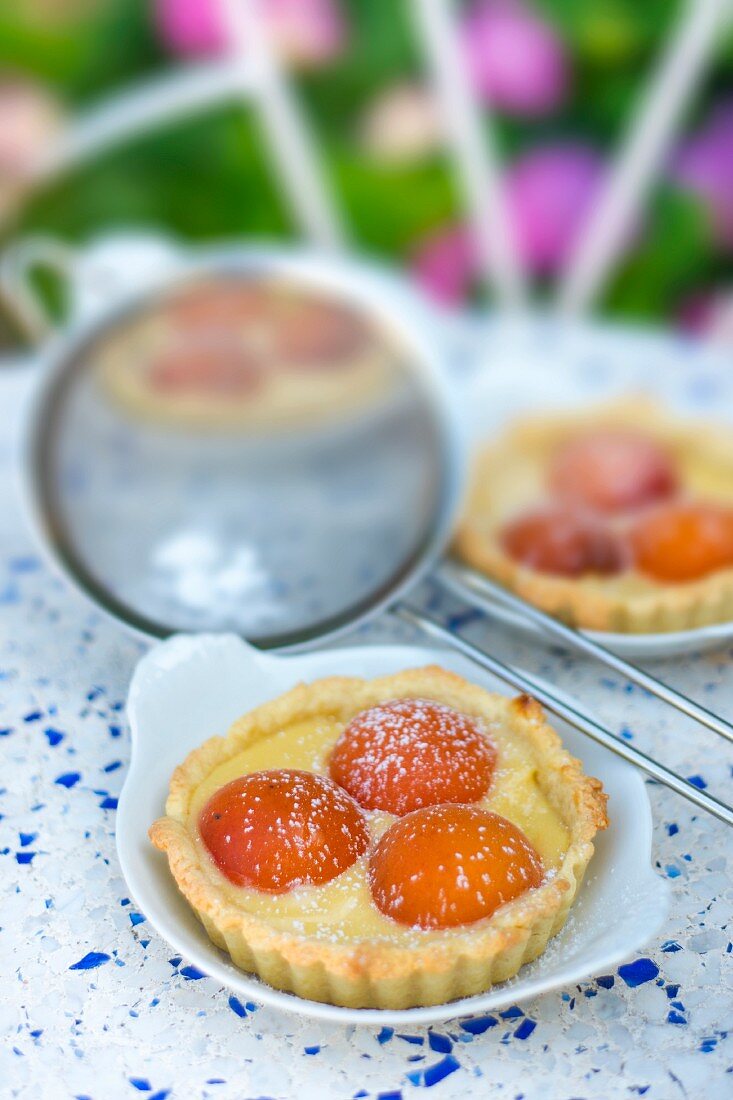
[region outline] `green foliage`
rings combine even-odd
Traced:
[[[660,190],[645,224],[640,243],[618,274],[607,298],[608,308],[625,316],[648,320],[664,316],[670,305],[703,286],[711,266],[713,244],[710,224],[699,204],[691,197],[666,189]]]
[[[0,4],[0,66],[32,74],[53,84],[67,102],[73,103],[98,96],[106,90],[143,74],[161,62],[162,55],[155,41],[147,0],[43,0],[40,11],[30,0],[3,0]]]
[[[36,197],[25,212],[21,228],[58,233],[66,239],[79,240],[98,227],[116,227],[127,224],[160,228],[193,239],[221,238],[228,235],[281,236],[289,232],[289,219],[276,195],[259,128],[251,113],[234,106],[150,134],[97,160],[93,165],[68,177]]]
[[[29,203],[13,232],[46,231],[75,241],[121,225],[156,228],[194,241],[239,236],[283,237],[295,230],[276,190],[258,125],[251,115],[235,104],[173,123],[108,154],[50,186]],[[421,60],[411,25],[409,0],[342,0],[351,29],[349,49],[338,61],[321,70],[299,76],[297,82],[356,243],[368,252],[401,260],[408,257],[424,234],[460,217],[453,176],[445,157],[435,156],[407,166],[384,166],[370,161],[358,144],[359,123],[372,97],[393,82],[420,74]],[[559,138],[581,139],[610,152],[623,133],[646,76],[682,7],[677,0],[535,0],[538,7],[565,37],[572,59],[572,95],[566,108],[555,118],[528,123],[498,118],[498,142],[503,155],[510,158],[538,142]],[[0,63],[52,83],[74,109],[172,64],[156,41],[150,13],[153,0],[42,0],[54,17],[34,18],[27,0],[0,0]],[[606,308],[619,315],[659,319],[673,312],[680,297],[715,278],[730,278],[730,265],[716,254],[709,226],[694,201],[663,188],[607,297]],[[733,58],[733,32],[720,42],[720,57],[710,82],[708,101],[730,94]]]

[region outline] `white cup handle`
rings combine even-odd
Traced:
[[[77,255],[71,247],[50,237],[37,236],[27,238],[5,249],[0,264],[0,289],[5,300],[24,332],[33,340],[40,343],[56,333],[58,326],[31,282],[31,273],[41,268],[51,271],[68,284],[73,282],[77,259]]]

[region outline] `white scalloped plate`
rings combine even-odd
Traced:
[[[717,648],[730,643],[733,636],[733,623],[725,622],[700,628],[676,632],[645,634],[626,634],[586,630],[582,633],[624,659],[648,659],[686,655]],[[562,641],[554,640],[540,628],[509,608],[501,606],[497,601],[492,607],[492,614],[500,621],[547,643],[568,645]]]
[[[397,1011],[343,1008],[309,1001],[274,989],[235,967],[211,942],[175,886],[164,856],[153,850],[147,836],[148,825],[163,812],[170,774],[187,753],[214,733],[223,733],[237,716],[299,682],[333,674],[373,676],[436,662],[496,691],[497,683],[457,654],[410,646],[357,647],[280,657],[254,651],[234,635],[180,635],[155,646],[138,664],[130,689],[128,711],[132,733],[132,760],[117,812],[117,846],[122,869],[133,897],[161,936],[198,968],[245,998],[283,1010],[342,1023],[389,1024],[421,1024],[501,1008],[593,975],[609,972],[656,934],[667,917],[669,884],[652,871],[650,863],[652,820],[645,785],[636,771],[559,722],[555,723],[570,750],[582,759],[588,771],[601,779],[609,795],[610,828],[598,838],[597,850],[567,926],[540,959],[526,967],[513,979],[478,996],[437,1006]]]

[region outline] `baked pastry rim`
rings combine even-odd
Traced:
[[[488,973],[510,953],[516,956],[504,978],[544,950],[550,937],[561,928],[593,851],[592,836],[607,825],[606,798],[599,781],[584,775],[580,763],[567,752],[536,701],[524,696],[512,700],[490,693],[435,665],[368,680],[336,676],[300,685],[235,722],[226,737],[213,737],[191,753],[172,775],[165,816],[152,825],[149,834],[154,846],[166,853],[176,885],[211,933],[212,927],[229,950],[228,937],[245,945],[256,961],[267,957],[267,965],[253,967],[266,981],[276,959],[275,971],[288,973],[284,981],[274,983],[298,993],[334,1003],[380,1007],[403,1007],[417,1003],[437,1003],[480,990],[470,972]],[[216,766],[292,722],[327,714],[347,717],[379,701],[407,696],[435,699],[491,721],[504,720],[528,741],[543,770],[541,787],[559,811],[570,834],[570,844],[554,878],[505,906],[489,919],[460,929],[460,941],[448,931],[417,946],[364,941],[332,942],[270,925],[266,919],[234,905],[209,874],[187,821],[191,794]],[[427,998],[409,986],[422,977],[437,978],[437,985]]]

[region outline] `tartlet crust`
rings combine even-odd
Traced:
[[[503,519],[492,514],[490,486],[498,481],[507,486],[516,457],[536,454],[538,463],[554,443],[593,427],[635,428],[664,444],[678,460],[683,480],[693,454],[729,473],[731,487],[730,502],[733,506],[733,437],[730,431],[707,422],[678,420],[660,411],[655,401],[642,397],[622,400],[595,410],[530,417],[517,422],[497,441],[484,447],[477,456],[466,506],[454,538],[454,551],[465,563],[495,579],[536,606],[571,625],[606,632],[629,633],[663,633],[687,630],[733,620],[733,568],[722,569],[698,580],[673,584],[657,583],[631,570],[628,574],[642,582],[633,593],[615,591],[601,577],[569,578],[540,573],[513,560],[501,548],[497,533]]]
[[[172,775],[165,816],[154,823],[149,832],[152,843],[166,854],[173,877],[214,943],[228,953],[240,968],[256,973],[269,984],[307,998],[350,1007],[398,1008],[436,1004],[477,993],[514,975],[521,966],[543,953],[550,938],[562,928],[593,852],[593,835],[607,826],[606,797],[599,781],[584,775],[580,762],[567,753],[537,702],[526,696],[511,699],[490,693],[452,673],[433,666],[370,680],[334,677],[299,686],[237,720],[225,737],[214,737],[192,752]],[[429,698],[490,722],[504,722],[514,734],[526,740],[537,763],[537,781],[569,831],[569,846],[554,877],[535,890],[502,907],[490,918],[461,931],[460,942],[448,932],[411,947],[381,942],[330,942],[268,925],[267,921],[238,907],[215,882],[187,823],[192,794],[213,769],[250,746],[297,721],[329,715],[345,722],[359,711],[384,700],[407,697]]]

